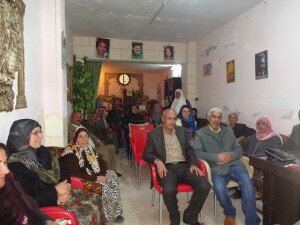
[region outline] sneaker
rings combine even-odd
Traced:
[[[124,221],[124,217],[122,215],[120,215],[118,216],[114,219],[115,224],[116,223],[122,223]]]

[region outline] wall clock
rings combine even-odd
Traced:
[[[127,85],[130,81],[130,76],[127,74],[121,74],[118,76],[118,80],[119,84],[123,85]]]

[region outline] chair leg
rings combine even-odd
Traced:
[[[214,219],[216,222],[217,216],[217,199],[215,193],[213,193],[214,197]]]
[[[155,196],[155,189],[153,186],[152,191],[152,197],[151,206],[154,206]]]
[[[139,165],[137,165],[138,173],[138,191],[140,189],[141,181],[141,166]]]
[[[159,205],[160,219],[160,225],[162,225],[162,211],[163,203],[162,205],[163,201],[162,194],[160,194],[159,197]]]
[[[198,216],[198,220],[200,224],[200,225],[204,225],[204,223],[202,221],[202,216],[203,218],[202,211],[203,210],[201,210]]]
[[[186,192],[187,203],[189,203],[190,199],[190,195],[189,192]]]

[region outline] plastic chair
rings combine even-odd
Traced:
[[[160,225],[162,225],[162,206],[163,201],[162,192],[162,187],[159,182],[157,172],[156,167],[154,164],[150,164],[150,167],[153,185],[152,194],[152,201],[151,205],[153,206],[154,205],[155,191],[156,190],[159,194],[159,203],[160,221]],[[183,183],[179,183],[177,189],[178,193],[183,192],[188,192],[186,193],[193,192],[193,190],[191,186]],[[198,160],[198,166],[201,170],[203,174],[204,177],[207,177],[207,172],[205,164],[200,160]],[[199,224],[204,225],[204,223],[201,223]]]
[[[250,177],[251,178],[253,177],[254,169],[253,167],[249,165],[249,158],[244,156],[242,156],[241,160],[242,162],[245,166],[247,170]],[[207,176],[208,180],[211,185],[212,188],[213,186],[213,185],[211,177],[211,170],[209,164],[204,160],[199,160],[206,166]],[[217,216],[217,199],[215,193],[214,195],[214,220],[216,220]],[[229,188],[238,187],[239,185],[235,181],[231,180],[230,180],[227,186],[227,188]]]
[[[152,124],[136,125],[138,124],[130,124],[131,135],[130,139],[133,156],[135,165],[134,168],[134,174],[136,174],[136,170],[137,170],[138,176],[138,190],[139,190],[141,183],[141,166],[148,165],[143,159],[142,157],[146,143],[147,139],[147,134],[154,129],[154,125]]]
[[[70,220],[72,225],[77,225],[78,223],[76,215],[71,211],[61,208],[63,207],[55,206],[47,206],[45,207],[41,207],[40,209],[53,220],[59,219],[63,219]],[[71,184],[72,188],[78,188],[83,190],[84,188],[84,186],[80,178],[73,176],[71,176]]]

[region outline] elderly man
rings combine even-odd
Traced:
[[[194,148],[197,158],[207,160],[211,168],[213,185],[215,193],[220,204],[224,211],[225,217],[224,225],[235,225],[236,210],[233,206],[226,186],[231,179],[239,183],[242,193],[242,206],[245,217],[245,225],[259,225],[260,220],[256,213],[256,207],[255,196],[252,182],[245,167],[240,160],[243,152],[234,135],[232,129],[220,125],[222,118],[222,111],[218,108],[213,108],[208,111],[207,117],[209,124],[205,127],[197,131],[194,141]]]
[[[96,152],[102,155],[103,159],[107,161],[108,163],[108,168],[111,170],[116,171],[116,161],[115,157],[116,153],[116,147],[113,145],[105,145],[95,134],[89,133],[89,144],[93,147],[95,147]],[[71,115],[70,119],[70,123],[68,127],[68,141],[70,142],[73,138],[73,136],[77,128],[81,127],[85,127],[81,124],[82,120],[82,116],[81,112],[73,112]],[[119,177],[122,176],[121,174],[116,172]]]
[[[228,127],[232,128],[234,133],[234,134],[239,141],[256,133],[255,129],[247,127],[246,125],[241,123],[237,123],[238,121],[238,117],[237,113],[230,113],[228,116]]]
[[[175,126],[177,118],[177,113],[172,109],[168,109],[163,112],[162,118],[163,126],[156,127],[153,131],[149,132],[143,158],[147,162],[156,165],[163,191],[163,196],[164,202],[169,212],[169,216],[171,225],[180,225],[180,214],[178,208],[176,195],[178,183],[185,183],[192,186],[194,191],[189,204],[183,215],[183,222],[187,224],[199,225],[198,216],[209,192],[210,187],[208,181],[202,176],[202,172],[197,165],[197,160],[189,141],[187,131],[182,127]]]
[[[300,151],[300,124],[298,124],[293,127],[291,135],[289,136],[287,140],[283,145],[283,149],[286,151]],[[298,115],[299,121],[300,119],[300,111],[299,109]]]

